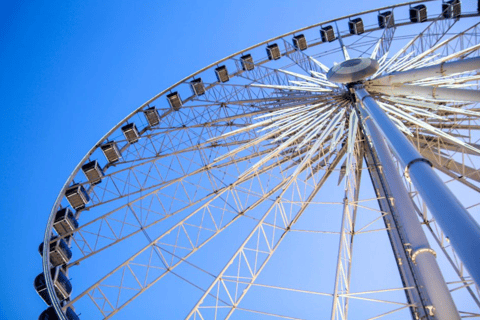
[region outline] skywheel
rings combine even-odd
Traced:
[[[480,74],[480,24],[477,4],[454,1],[417,1],[381,8],[322,22],[257,44],[208,66],[164,90],[128,115],[95,144],[68,178],[53,207],[40,249],[43,259],[43,271],[35,280],[35,289],[49,306],[40,319],[114,319],[136,318],[184,319],[454,319],[480,317],[480,133]]]

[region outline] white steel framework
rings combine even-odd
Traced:
[[[45,277],[52,304],[62,320],[68,307],[90,319],[141,317],[200,319],[329,319],[366,318],[454,319],[480,317],[480,226],[480,110],[479,106],[480,28],[478,11],[468,11],[465,5],[460,16],[450,17],[443,12],[441,1],[427,1],[428,20],[420,24],[407,19],[409,10],[421,2],[417,1],[369,11],[316,24],[264,42],[223,59],[178,82],[138,108],[104,136],[81,161],[60,192],[49,219],[44,241],[50,243],[52,234],[65,239],[72,246],[73,258],[62,268],[72,280],[73,292],[68,300],[57,299],[51,277]],[[52,227],[58,209],[71,206],[64,193],[75,181],[85,189],[89,202],[73,211],[80,225],[71,232],[56,234]],[[334,83],[326,76],[333,64],[358,58],[370,58],[379,69],[355,83]],[[79,168],[95,159],[103,172],[91,183]],[[119,161],[108,162],[101,150],[101,145],[114,141],[118,147]],[[328,43],[319,38],[319,27],[332,26],[336,40]],[[348,32],[348,20],[363,18],[364,34]],[[264,48],[277,42],[282,58],[269,61]],[[121,128],[134,122],[139,139],[128,140]],[[304,33],[308,46],[301,50],[292,44],[292,36]],[[377,14],[389,10],[393,14],[383,27],[377,24]],[[50,249],[43,252],[43,272],[50,274]],[[214,70],[225,65],[229,77],[216,80]],[[253,56],[253,70],[239,58],[246,54]],[[189,91],[193,80],[205,91]],[[176,296],[178,303],[168,303],[170,297]],[[154,118],[144,118],[147,108]]]

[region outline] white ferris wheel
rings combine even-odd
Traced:
[[[43,271],[35,280],[35,289],[49,306],[39,319],[131,319],[343,319],[455,319],[480,317],[480,90],[480,8],[474,2],[424,0],[371,10],[318,23],[268,40],[217,61],[169,87],[132,112],[100,139],[78,164],[62,188],[50,214],[41,251]]]

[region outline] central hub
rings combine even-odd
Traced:
[[[379,69],[379,65],[377,61],[373,59],[369,58],[353,58],[345,61],[332,67],[327,74],[327,79],[330,81],[344,84],[361,81],[374,74]]]

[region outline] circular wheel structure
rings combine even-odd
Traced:
[[[41,315],[62,319],[126,319],[135,318],[185,319],[455,319],[480,316],[478,222],[480,215],[480,117],[479,70],[480,26],[478,8],[456,1],[418,1],[382,8],[319,23],[260,43],[219,61],[174,84],[132,112],[101,139],[80,162],[62,188],[49,217],[43,245],[43,271],[34,282],[38,293],[51,307]]]

